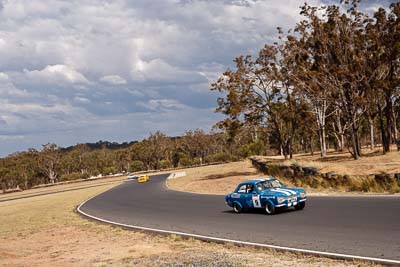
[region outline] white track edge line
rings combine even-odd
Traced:
[[[186,233],[182,232],[166,230],[145,227],[126,224],[115,222],[97,217],[92,215],[88,214],[81,210],[82,206],[92,199],[108,191],[108,189],[100,193],[91,197],[83,202],[78,206],[76,210],[81,214],[92,219],[106,223],[133,229],[142,230],[165,234],[173,234],[180,235],[186,237],[191,237],[199,239],[221,242],[231,243],[235,244],[244,245],[274,249],[285,251],[316,255],[348,260],[359,260],[370,261],[385,264],[393,264],[400,265],[400,261],[396,260],[369,257],[352,255],[312,250],[302,249],[280,246],[244,241],[235,240],[202,235]]]

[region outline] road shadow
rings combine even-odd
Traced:
[[[267,215],[264,209],[246,209],[242,211],[241,214],[250,214],[265,215],[263,216]],[[294,212],[298,211],[293,208],[289,208],[287,209],[276,209],[276,211],[274,215],[287,214],[292,213],[290,212]],[[234,212],[233,209],[229,209],[231,210],[226,210],[221,212],[221,213],[228,214],[236,215],[238,214]]]

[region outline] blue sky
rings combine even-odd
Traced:
[[[264,44],[273,42],[276,37],[276,27],[291,28],[300,18],[298,12],[302,1],[295,0],[279,1],[223,0],[168,0],[158,1],[138,0],[134,1],[112,0],[0,0],[0,156],[32,147],[40,148],[42,144],[52,142],[62,146],[104,140],[121,142],[144,139],[151,132],[159,130],[169,135],[182,135],[187,129],[201,128],[207,130],[222,117],[214,112],[217,94],[209,90],[211,83],[227,68],[232,65],[232,59],[237,55],[257,52]],[[379,1],[364,2],[365,9],[374,10]],[[318,0],[307,1],[318,6],[322,2]]]

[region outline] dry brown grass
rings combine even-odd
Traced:
[[[168,187],[174,190],[181,191],[204,194],[213,194],[222,195],[230,193],[236,188],[237,184],[246,180],[269,176],[258,171],[254,168],[249,160],[244,161],[235,162],[186,170],[187,176],[168,180]],[[345,180],[337,178],[336,181],[327,180],[321,177],[317,177],[306,179],[301,179],[289,178],[279,174],[270,174],[278,178],[290,187],[298,187],[306,189],[310,195],[357,195],[391,193],[398,193],[400,189],[395,183],[388,188],[378,183],[373,176],[363,177],[355,176],[350,177]],[[282,161],[278,161],[283,164]],[[306,166],[310,166],[308,163]]]
[[[0,201],[3,200],[28,197],[44,194],[62,192],[68,190],[81,189],[79,188],[91,187],[99,185],[111,184],[120,182],[127,177],[110,177],[112,178],[107,178],[95,180],[89,180],[84,182],[80,182],[65,184],[56,185],[52,186],[37,188],[30,189],[18,192],[8,193],[4,194],[0,194]]]
[[[168,180],[168,184],[169,188],[180,191],[209,194],[225,194],[233,191],[240,182],[250,179],[265,176],[254,168],[249,160],[241,161],[217,165],[205,166],[200,168],[188,169],[184,171],[188,174],[184,177]]]
[[[327,157],[323,158],[316,152],[313,157],[309,154],[295,154],[292,160],[284,161],[283,157],[279,156],[271,157],[262,157],[265,159],[280,162],[287,165],[296,164],[303,166],[318,168],[322,173],[333,172],[338,174],[357,175],[363,175],[374,174],[383,172],[388,173],[400,173],[400,152],[396,151],[393,151],[383,155],[381,149],[369,150],[371,149],[363,149],[363,156],[358,160],[354,160],[349,152],[336,152],[332,151],[328,153]]]
[[[1,192],[0,195],[0,201],[5,200],[35,196],[44,194],[55,193],[71,190],[81,189],[90,187],[106,185],[107,184],[116,184],[122,181],[126,180],[126,175],[122,176],[112,177],[102,177],[104,178],[90,180],[90,179],[78,181],[70,181],[69,183],[65,184],[43,185],[43,187],[34,188],[18,192],[7,193],[5,194]],[[150,175],[169,173],[169,171],[156,171],[158,172],[148,173]]]
[[[90,221],[80,216],[74,211],[76,206],[86,199],[113,186],[105,185],[99,187],[23,199],[0,203],[0,266],[130,266],[172,266],[176,265],[215,266],[223,265],[228,266],[253,266],[257,265],[280,266],[358,266],[363,265],[372,266],[372,264],[336,260],[246,247],[239,247],[228,244],[216,244],[190,239],[186,240],[174,235],[166,236],[155,235],[136,231],[131,231]]]

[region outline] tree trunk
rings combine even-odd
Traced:
[[[29,177],[24,177],[24,190],[28,189],[29,184],[27,183],[29,183],[28,178]]]
[[[356,125],[356,120],[355,116],[351,114],[352,115],[352,119],[351,134],[352,142],[353,158],[357,160],[358,159],[360,158],[361,154],[361,150],[358,133],[358,128]]]
[[[393,109],[393,114],[392,118],[393,124],[392,122],[393,128],[393,137],[392,137],[394,145],[395,144],[397,144],[398,137],[397,120],[398,116],[394,110]]]
[[[342,133],[344,132],[340,133],[341,146],[340,151],[342,152],[344,148],[344,133]]]
[[[290,143],[287,139],[286,141],[282,141],[281,144],[281,149],[283,153],[284,159],[287,160],[289,159],[290,153]]]
[[[356,147],[358,156],[361,157],[362,153],[361,150],[360,137],[359,139],[358,127],[355,133],[356,141]]]
[[[340,135],[339,135],[335,133],[334,132],[334,136],[336,140],[336,142],[337,144],[335,148],[336,148],[336,151],[342,151],[342,142],[340,138]]]
[[[257,130],[254,126],[254,135],[252,136],[253,142],[257,142],[258,140],[258,135]]]
[[[54,171],[51,170],[49,174],[50,183],[53,184],[55,183],[56,177]]]
[[[385,128],[384,124],[384,120],[383,115],[382,108],[378,103],[378,109],[379,123],[381,135],[383,151],[384,154],[389,151],[389,149],[390,145],[388,145]]]
[[[371,150],[374,150],[375,146],[374,137],[374,122],[372,117],[370,116],[368,116],[368,119],[370,127],[370,146]]]
[[[310,135],[310,150],[311,156],[314,156],[314,152],[313,141],[312,135]]]
[[[325,127],[321,127],[319,131],[320,145],[321,153],[321,157],[326,157],[327,150],[326,147],[326,140],[325,131]]]
[[[343,151],[344,147],[344,128],[342,125],[341,118],[340,113],[341,115],[341,111],[338,109],[336,109],[335,114],[335,121],[332,122],[333,131],[337,142],[337,151]]]
[[[318,131],[320,143],[321,158],[326,156],[326,138],[325,133],[326,117],[326,113],[328,106],[328,105],[325,99],[321,102],[315,102],[317,103],[314,108],[315,114],[316,114],[317,124],[319,129]]]
[[[353,115],[352,122],[352,127],[355,138],[355,146],[357,153],[358,157],[361,157],[361,147],[359,137],[359,126],[356,124],[357,122],[355,115]]]
[[[283,150],[284,159],[287,160],[289,159],[289,155],[288,151],[286,147],[284,147]]]
[[[356,141],[356,137],[354,132],[353,131],[351,135],[352,137],[352,155],[355,160],[359,159],[359,154],[358,156]]]
[[[303,136],[300,141],[302,153],[307,153],[307,146],[306,141],[305,143]]]
[[[386,119],[386,151],[389,152],[390,150],[390,146],[392,143],[392,126],[393,128],[392,121],[392,115],[393,111],[391,98],[387,96],[386,101],[385,115]]]

